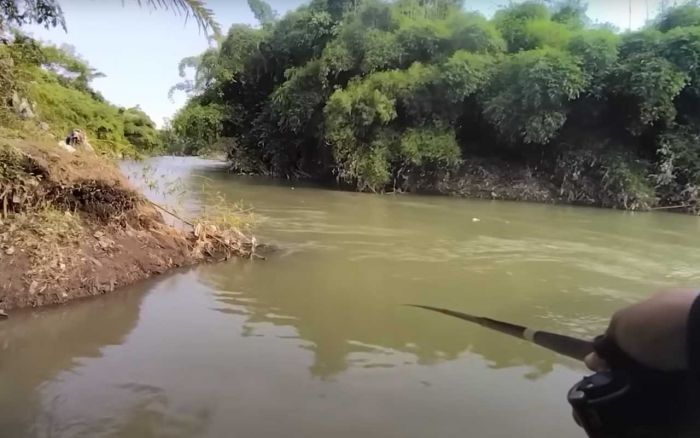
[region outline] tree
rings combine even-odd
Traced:
[[[362,2],[364,0],[314,0],[310,3],[312,8],[328,12],[334,20],[339,21],[347,13],[351,11],[356,11]]]
[[[215,143],[220,137],[222,133],[223,108],[217,105],[202,105],[195,102],[191,102],[177,113],[175,117],[172,121],[172,129],[177,137],[182,138],[187,138],[189,141],[187,147],[183,152],[186,154],[193,154]]]
[[[20,26],[36,23],[48,28],[60,26],[65,30],[66,24],[59,0],[0,0],[0,32],[11,26]],[[221,34],[221,30],[211,10],[207,8],[203,0],[144,0],[144,3],[152,7],[171,9],[179,14],[185,14],[186,20],[190,17],[194,18],[200,28],[205,31],[210,31],[217,36]]]
[[[568,51],[579,59],[581,68],[586,78],[588,85],[589,93],[597,98],[603,98],[606,85],[605,81],[618,60],[620,40],[619,36],[612,32],[600,29],[592,29],[578,34],[572,37],[567,47]]]
[[[552,15],[552,21],[564,24],[575,29],[581,29],[591,23],[586,13],[589,5],[582,0],[559,0],[553,6],[554,12]]]
[[[531,43],[526,36],[526,29],[528,22],[536,20],[548,20],[550,15],[549,11],[546,6],[536,1],[531,0],[520,3],[515,3],[508,7],[497,11],[494,17],[494,23],[505,39],[510,52],[516,52],[522,50],[532,49]]]
[[[89,84],[95,79],[105,77],[105,75],[89,65],[87,61],[81,58],[76,52],[74,47],[67,45],[63,45],[60,47],[45,45],[42,49],[42,58],[40,61],[44,68],[55,73],[59,76],[76,87],[84,91],[90,92]],[[26,42],[26,37],[18,35],[14,42],[20,44]]]
[[[671,124],[676,116],[675,98],[679,95],[688,82],[688,74],[680,70],[670,62],[659,56],[638,54],[627,57],[612,71],[610,81],[610,92],[614,95],[623,99],[624,107],[632,110],[626,113],[627,119],[627,127],[634,135],[641,135],[645,129],[657,123]]]
[[[11,26],[23,26],[28,24],[37,23],[47,28],[59,26],[65,28],[65,22],[62,10],[57,0],[0,0],[0,31],[6,30]]]
[[[652,204],[657,195],[662,203],[699,198],[700,192],[691,194],[700,160],[693,133],[700,131],[700,29],[691,18],[700,10],[695,4],[663,17],[663,21],[636,32],[624,33],[588,22],[583,0],[530,1],[514,3],[496,12],[492,20],[463,9],[459,0],[314,0],[276,20],[261,19],[261,28],[235,24],[218,46],[183,61],[182,67],[194,67],[196,75],[183,85],[193,91],[187,106],[177,114],[172,124],[178,145],[185,144],[194,152],[214,142],[227,145],[233,169],[292,178],[305,177],[340,180],[362,191],[408,190],[429,180],[428,188],[445,187],[464,163],[499,158],[522,168],[546,172],[546,180],[571,200],[634,209]],[[653,174],[673,164],[673,179],[650,190]],[[269,9],[258,3],[256,16],[269,16]]]
[[[519,53],[506,60],[498,69],[490,86],[491,90],[484,104],[484,115],[503,136],[511,143],[523,142],[544,144],[549,143],[566,121],[570,102],[577,98],[585,89],[586,85],[585,77],[574,57],[567,53],[556,49],[539,49]]]
[[[277,17],[277,12],[273,10],[267,2],[263,0],[248,0],[248,4],[250,9],[253,13],[256,19],[260,24],[264,26],[268,26],[272,24],[276,21]]]
[[[698,26],[700,25],[700,9],[697,1],[693,0],[679,6],[664,9],[656,21],[656,26],[662,33],[679,27]]]
[[[139,150],[143,152],[153,153],[159,150],[162,146],[161,138],[158,133],[153,122],[150,118],[139,106],[127,109],[122,113],[124,118],[124,135],[127,140]]]
[[[10,118],[5,105],[19,95],[31,100],[35,113],[39,115],[41,120],[49,125],[52,134],[62,136],[69,130],[79,127],[87,132],[93,144],[98,150],[112,154],[133,155],[137,152],[152,152],[160,148],[158,134],[154,124],[148,116],[138,108],[122,109],[111,104],[90,85],[93,80],[104,75],[93,68],[75,52],[74,47],[64,45],[60,47],[44,44],[26,35],[16,32],[13,41],[8,44],[0,44],[0,118]]]
[[[673,29],[665,34],[661,44],[661,52],[663,56],[674,64],[679,70],[688,74],[690,81],[690,85],[696,93],[700,96],[700,55],[700,26],[682,27]]]
[[[471,52],[488,53],[500,53],[506,51],[506,43],[501,35],[494,25],[479,14],[475,13],[468,14],[455,14],[447,19],[446,25],[449,29],[450,35],[450,51],[466,50]]]

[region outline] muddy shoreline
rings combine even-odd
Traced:
[[[114,163],[93,153],[72,153],[38,140],[0,140],[0,283],[0,312],[9,314],[13,309],[60,304],[76,299],[106,294],[133,283],[178,268],[205,262],[215,262],[234,257],[251,257],[254,243],[238,230],[211,222],[195,222],[186,227],[175,227],[166,223],[160,210],[132,187]]]

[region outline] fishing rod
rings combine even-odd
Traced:
[[[610,338],[604,335],[596,337],[593,342],[555,333],[536,330],[520,325],[442,308],[424,305],[409,304],[408,306],[445,314],[504,334],[529,341],[550,351],[581,361],[594,351],[610,365],[611,370],[598,372],[579,381],[568,392],[567,399],[573,409],[576,422],[584,429],[590,438],[610,438],[700,436],[700,434],[686,435],[684,428],[692,427],[697,433],[696,426],[688,426],[686,417],[697,418],[700,407],[697,398],[689,388],[689,375],[684,372],[663,372],[650,369],[632,359]]]
[[[581,361],[583,361],[587,355],[594,352],[594,342],[588,341],[572,337],[544,331],[533,330],[527,327],[483,317],[475,316],[461,312],[431,306],[410,304],[409,306],[428,310],[441,313],[479,325],[505,334],[532,342],[549,350],[568,357]]]

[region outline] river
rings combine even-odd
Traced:
[[[173,272],[104,297],[39,311],[18,312],[0,325],[0,435],[6,437],[417,437],[584,437],[571,418],[565,392],[586,372],[580,364],[526,343],[437,314],[403,306],[406,302],[442,306],[572,335],[590,337],[602,332],[614,310],[669,285],[697,285],[700,280],[700,219],[667,213],[640,214],[598,209],[401,195],[372,195],[328,190],[227,174],[218,163],[186,158],[157,158],[147,164],[153,179],[183,181],[188,209],[199,209],[218,192],[253,205],[258,219],[257,238],[280,248],[265,261],[238,260]],[[142,163],[125,166],[136,175]]]

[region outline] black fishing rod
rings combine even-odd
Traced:
[[[584,361],[585,357],[594,351],[594,346],[593,342],[545,331],[538,331],[522,326],[489,318],[475,316],[460,312],[441,308],[423,305],[409,305],[409,306],[428,310],[441,313],[473,323],[502,333],[532,342],[549,350],[580,361]]]
[[[570,389],[567,398],[573,409],[575,420],[591,438],[673,437],[700,436],[700,428],[696,427],[700,405],[695,384],[688,384],[692,381],[686,372],[663,372],[650,369],[632,359],[609,337],[601,336],[589,341],[545,331],[540,331],[519,325],[433,306],[411,304],[409,306],[445,314],[498,332],[529,341],[556,353],[581,361],[589,354],[595,352],[609,364],[611,369],[585,377]]]

